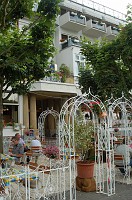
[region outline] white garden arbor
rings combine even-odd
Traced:
[[[90,89],[89,92],[90,93],[79,96],[73,97],[66,101],[61,110],[60,115],[55,111],[51,110],[45,111],[42,114],[39,119],[39,130],[45,138],[44,131],[44,126],[45,118],[49,113],[54,115],[57,122],[59,117],[59,145],[61,153],[60,155],[62,159],[54,160],[48,160],[42,155],[39,166],[45,163],[45,166],[51,167],[40,170],[31,171],[26,165],[18,174],[13,174],[13,182],[8,182],[12,179],[12,174],[8,173],[8,171],[3,171],[2,168],[0,169],[1,175],[1,180],[3,181],[0,185],[4,186],[4,189],[6,189],[7,193],[4,192],[0,197],[11,200],[24,199],[29,200],[30,198],[39,200],[43,199],[50,200],[76,200],[76,165],[75,158],[76,154],[75,150],[74,129],[74,121],[79,109],[84,109],[84,115],[90,113],[91,113],[90,118],[94,123],[95,137],[95,156],[96,168],[95,172],[96,186],[96,191],[110,196],[115,194],[115,175],[114,154],[114,150],[113,139],[115,135],[115,128],[118,129],[117,135],[118,134],[125,137],[127,143],[132,135],[132,104],[129,100],[125,98],[123,94],[121,98],[115,100],[112,98],[107,101],[107,109],[98,97],[91,94]],[[126,177],[126,183],[130,183],[130,177],[129,168],[126,164],[126,171],[129,171]],[[30,188],[30,182],[31,178],[35,178],[35,188],[33,189]],[[103,115],[100,117],[97,116],[97,111],[93,105],[97,107]],[[27,180],[25,187],[22,183],[21,179]],[[127,157],[129,152],[126,151]],[[105,157],[106,163],[103,162]],[[14,176],[16,179],[14,182]],[[7,182],[2,180],[6,180],[7,178]],[[86,109],[85,111],[84,106]]]
[[[128,137],[132,136],[132,123],[131,119],[132,107],[131,102],[125,98],[123,94],[121,98],[114,100],[113,96],[108,102],[107,100],[107,106],[106,108],[98,97],[91,94],[89,89],[89,93],[81,96],[77,96],[70,99],[66,101],[62,108],[60,113],[59,126],[59,143],[62,155],[64,161],[69,159],[70,174],[70,182],[71,186],[70,195],[70,199],[76,199],[76,186],[75,182],[76,178],[75,149],[74,132],[74,120],[77,114],[78,109],[83,105],[89,109],[86,109],[92,113],[91,118],[94,124],[95,134],[95,152],[96,172],[95,176],[96,180],[96,189],[97,193],[101,193],[105,194],[109,196],[115,194],[115,175],[114,152],[114,126],[116,113],[116,109],[120,110],[118,114],[122,115],[120,119],[122,126],[118,129],[123,132],[123,134]],[[103,114],[101,118],[97,116],[97,114],[92,106],[91,105],[95,104],[101,110],[99,111]],[[130,173],[127,177],[127,183],[131,182],[130,181]],[[103,163],[105,159],[106,163]],[[73,158],[74,155],[74,160]]]
[[[86,107],[90,111],[92,115],[91,118],[94,124],[95,134],[95,138],[96,138],[95,142],[96,162],[96,178],[97,192],[102,193],[104,193],[110,195],[114,194],[114,163],[112,162],[113,154],[113,144],[111,147],[111,139],[110,132],[108,128],[108,120],[106,115],[100,119],[98,118],[96,113],[93,109],[92,105],[94,104],[98,107],[101,112],[106,114],[106,109],[104,105],[99,98],[91,94],[90,90],[89,89],[89,93],[81,96],[74,97],[66,101],[62,108],[60,113],[59,130],[59,143],[61,151],[63,155],[63,160],[69,159],[70,175],[71,190],[70,191],[70,200],[76,199],[76,186],[75,182],[76,178],[76,174],[75,153],[74,128],[74,120],[76,116],[78,110],[82,105]],[[104,150],[106,153],[106,159],[107,163],[105,168],[104,166],[103,159],[103,154]],[[74,155],[74,160],[73,158]]]
[[[108,126],[111,136],[111,138],[117,137],[118,140],[125,138],[125,144],[130,145],[132,133],[132,102],[125,97],[123,93],[122,94],[121,98],[119,98],[115,100],[112,98],[106,102],[108,102]],[[129,184],[131,183],[132,185],[132,180],[130,180],[130,171],[131,169],[129,165],[128,165],[130,158],[130,153],[128,150],[128,148],[126,148],[125,154],[125,161],[124,165],[125,169],[125,175],[122,181],[125,183]],[[113,164],[113,159],[111,161]]]
[[[56,127],[56,131],[55,129],[56,133],[56,134],[58,138],[58,127],[59,117],[59,113],[55,110],[52,108],[53,109],[46,108],[48,109],[44,111],[39,115],[38,120],[38,128],[39,134],[42,140],[45,140],[45,121],[47,116],[50,115],[54,118]]]

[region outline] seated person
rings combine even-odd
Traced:
[[[18,138],[14,136],[13,138],[12,136],[12,144],[13,146],[12,151],[9,155],[16,158],[16,162],[20,162],[20,158],[22,158],[24,154],[24,147],[20,142],[19,144],[19,139]]]
[[[42,150],[41,142],[39,140],[39,136],[35,136],[35,137],[31,142],[31,146],[30,144],[31,148],[32,149],[32,147],[40,147],[39,150],[33,150],[31,151],[36,152],[41,152]]]
[[[131,166],[132,168],[132,160],[130,155],[132,154],[132,150],[129,146],[129,145],[126,144],[125,138],[124,137],[123,142],[121,145],[118,145],[115,151],[116,154],[122,155],[124,159],[124,163],[121,161],[117,163],[114,163],[118,166],[122,166],[120,167],[124,166],[125,162],[128,166]],[[125,172],[123,168],[119,168],[122,173],[125,174]],[[127,156],[127,154],[128,155],[128,159]],[[128,152],[129,154],[126,153]],[[127,160],[127,164],[126,162]]]
[[[31,145],[30,146],[33,153],[33,157],[35,157],[35,163],[37,163],[38,159],[38,158],[42,153],[42,149],[41,142],[39,140],[39,136],[35,136],[34,140],[31,141]],[[35,148],[36,146],[37,149],[33,149],[33,146]]]
[[[15,137],[18,138],[20,145],[21,143],[24,147],[25,143],[23,139],[22,139],[20,134],[18,132],[17,134],[16,132]]]
[[[24,147],[24,152],[28,151],[28,147],[26,145],[24,141],[21,137],[20,133],[16,133],[15,136],[17,138],[18,138],[20,145],[21,143]]]

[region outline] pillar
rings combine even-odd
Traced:
[[[48,127],[50,131],[50,135],[51,137],[54,133],[55,127],[55,121],[54,117],[50,114],[48,116]],[[48,99],[48,107],[50,111],[53,107],[54,110],[53,105],[54,107],[54,103],[53,99]]]
[[[36,96],[33,94],[31,94],[30,97],[30,128],[35,129],[37,129],[37,120],[36,105]]]
[[[23,125],[23,96],[21,95],[19,96],[19,100],[18,113],[18,123]]]
[[[28,99],[28,95],[24,95],[23,98],[23,124],[24,124],[26,129],[30,128],[29,127],[29,110]]]

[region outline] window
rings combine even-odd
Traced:
[[[80,54],[76,54],[76,61],[78,69],[77,71],[79,72],[80,67],[85,67],[85,57],[84,56]]]
[[[5,126],[10,124],[11,126],[14,122],[17,123],[18,121],[18,105],[3,105],[3,116],[4,126]]]
[[[85,57],[83,55],[79,54],[75,54],[75,59],[74,72],[74,80],[75,84],[78,84],[78,76],[80,68],[81,67],[85,67]]]

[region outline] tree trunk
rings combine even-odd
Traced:
[[[3,106],[2,95],[3,83],[4,82],[0,81],[0,154],[3,153]]]

